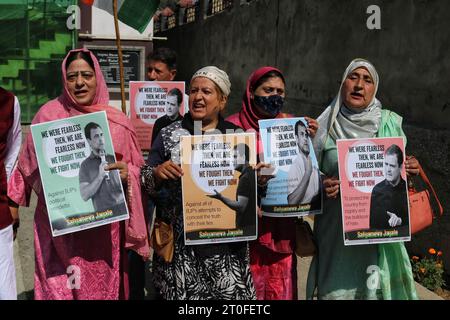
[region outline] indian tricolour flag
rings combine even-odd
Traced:
[[[118,17],[120,21],[138,31],[142,34],[147,27],[157,9],[159,5],[160,0],[118,0]],[[104,10],[113,15],[113,9],[112,0],[96,0],[94,1],[84,0],[85,3],[92,2],[94,7]]]

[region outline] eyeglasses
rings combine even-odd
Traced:
[[[91,80],[94,76],[95,75],[93,72],[87,71],[78,71],[76,72],[72,72],[67,74],[66,76],[66,80],[69,82],[74,82],[78,79],[79,75],[85,80]]]

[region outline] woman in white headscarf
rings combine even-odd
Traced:
[[[183,218],[181,184],[180,178],[183,174],[179,160],[179,137],[183,134],[203,134],[212,130],[223,133],[236,130],[238,127],[222,118],[221,113],[225,108],[231,85],[227,74],[213,65],[199,70],[191,78],[189,98],[189,113],[185,115],[184,119],[177,121],[162,129],[156,138],[149,155],[148,165],[142,166],[141,171],[144,186],[156,203],[156,217],[172,225],[174,230],[175,248],[172,262],[165,262],[162,257],[155,255],[153,261],[153,268],[155,284],[163,299],[188,300],[196,300],[215,299],[234,300],[241,299],[245,300],[256,299],[256,295],[250,270],[248,247],[248,242],[242,242],[188,246],[184,245],[183,228]],[[202,124],[194,129],[194,122]]]
[[[314,232],[319,253],[313,258],[308,277],[307,297],[312,299],[317,288],[317,299],[417,299],[410,261],[403,243],[376,244],[359,246],[344,246],[342,235],[342,218],[339,191],[338,164],[336,146],[336,139],[343,139],[404,136],[401,117],[395,113],[384,108],[376,97],[379,81],[376,69],[369,61],[362,59],[355,59],[348,66],[343,76],[340,89],[337,96],[318,119],[319,129],[313,142],[321,169],[325,176],[323,181],[326,197],[324,197],[323,214],[316,216],[314,226]],[[405,163],[407,175],[415,175],[419,173],[417,159],[407,155]]]

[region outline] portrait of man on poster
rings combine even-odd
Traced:
[[[256,235],[256,175],[255,170],[249,165],[250,157],[250,149],[248,145],[244,143],[235,144],[233,151],[233,164],[236,171],[240,172],[240,176],[238,178],[238,185],[236,193],[236,200],[230,199],[224,196],[215,189],[213,195],[208,195],[208,197],[219,200],[236,212],[236,229],[243,229],[243,236],[250,235]]]
[[[92,200],[93,205],[96,212],[102,212],[109,209],[113,210],[114,215],[126,213],[125,199],[123,195],[119,171],[115,170],[109,171],[104,169],[106,166],[115,162],[114,156],[106,153],[105,148],[105,143],[104,132],[98,123],[90,122],[85,126],[84,131],[85,135],[91,150],[90,154],[81,164],[79,172],[80,193],[83,200],[86,201]]]
[[[307,130],[307,126],[301,119],[295,123],[295,131],[298,153],[291,166],[288,173],[288,176],[291,182],[288,186],[288,204],[292,205],[305,204],[311,203],[320,205],[320,176],[319,169],[315,166],[313,164],[310,154],[309,135]]]
[[[152,135],[152,145],[162,128],[167,126],[176,121],[183,119],[183,116],[179,113],[183,99],[183,93],[177,88],[172,88],[167,94],[165,104],[165,110],[166,114],[156,120],[153,126]]]
[[[370,229],[388,229],[408,225],[408,206],[406,182],[401,175],[404,159],[402,150],[397,145],[393,144],[386,149],[384,159],[384,171],[385,179],[374,186],[371,196],[370,209]]]

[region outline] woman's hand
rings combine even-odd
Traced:
[[[419,175],[420,171],[419,166],[419,161],[413,156],[408,156],[407,154],[406,158],[405,165],[406,172],[408,176],[415,176]]]
[[[258,218],[262,218],[263,216],[262,212],[263,214],[263,212],[261,208],[261,207],[258,206],[257,208],[257,212]]]
[[[128,166],[126,162],[118,161],[120,162],[117,162],[107,165],[105,169],[108,170],[113,170],[118,169],[120,174],[120,176],[122,183],[127,183],[128,173]]]
[[[319,125],[316,119],[313,119],[308,117],[304,117],[308,124],[308,130],[307,128],[308,133],[311,138],[314,138],[316,134],[319,127]]]
[[[338,194],[339,194],[339,190],[340,182],[337,177],[326,177],[323,181],[323,185],[327,198],[332,199],[336,199]]]
[[[255,167],[255,169],[257,173],[257,184],[261,186],[263,186],[267,184],[269,180],[275,177],[276,176],[272,174],[274,170],[270,164],[262,163],[264,162],[259,162]]]
[[[261,162],[260,162],[253,168],[256,170],[257,174],[257,182],[258,186],[262,188],[266,188],[269,180],[275,177],[275,175],[271,174],[274,172],[274,168],[269,164]],[[260,206],[257,206],[257,214],[259,218],[262,218],[262,210]]]
[[[155,178],[158,183],[160,183],[165,180],[176,180],[178,179],[184,174],[180,166],[171,161],[170,159],[154,168],[153,171]]]

